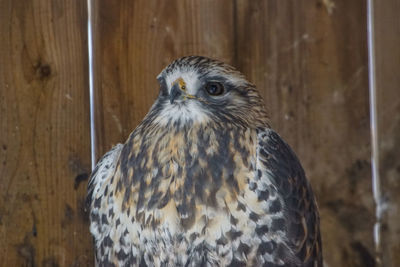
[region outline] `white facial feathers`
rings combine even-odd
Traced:
[[[208,120],[209,118],[198,99],[185,98],[184,100],[171,103],[168,101],[164,102],[163,108],[156,120],[156,122],[162,125],[173,124],[177,122],[181,125],[183,125],[189,122],[197,123],[202,123]],[[174,70],[174,71],[164,76],[165,81],[167,88],[168,94],[171,94],[172,87],[178,80],[182,80],[185,85],[185,90],[184,94],[195,96],[200,87],[201,89],[201,82],[199,78],[199,74],[192,68],[188,67]]]
[[[194,70],[190,69],[188,69],[185,71],[177,70],[170,74],[166,75],[165,80],[167,85],[168,91],[169,94],[173,85],[177,80],[181,78],[185,83],[187,92],[187,94],[194,95],[196,94],[199,87],[201,86],[198,73]]]
[[[165,103],[163,108],[159,115],[155,121],[157,123],[164,125],[173,124],[179,121],[179,125],[181,126],[187,123],[192,122],[204,123],[210,119],[206,112],[198,101],[194,99],[185,99],[186,103],[184,105],[176,103],[171,104],[168,102]]]

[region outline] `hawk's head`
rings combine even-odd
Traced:
[[[184,125],[194,123],[205,123],[211,120],[215,122],[228,122],[249,127],[265,126],[267,122],[267,118],[264,108],[263,101],[253,85],[245,79],[241,73],[231,66],[219,61],[199,56],[191,56],[178,59],[173,62],[163,70],[157,78],[160,84],[160,93],[152,111],[157,113],[157,122],[165,124]]]

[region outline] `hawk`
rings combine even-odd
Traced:
[[[321,240],[317,205],[310,185],[299,161],[289,146],[269,125],[263,102],[254,85],[247,81],[242,74],[232,67],[219,61],[199,56],[190,56],[177,59],[164,69],[158,77],[160,88],[158,97],[143,120],[131,134],[124,144],[118,144],[103,156],[92,173],[88,186],[88,206],[90,210],[90,230],[94,238],[96,266],[322,266]]]

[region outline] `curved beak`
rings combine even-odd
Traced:
[[[175,100],[176,99],[182,95],[182,90],[180,88],[178,83],[175,83],[172,87],[170,93],[169,100],[170,98],[170,103],[172,104]]]

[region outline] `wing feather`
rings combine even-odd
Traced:
[[[282,217],[280,220],[280,225],[275,227],[276,230],[283,231],[287,251],[283,250],[280,254],[284,262],[301,262],[300,266],[322,266],[321,240],[320,235],[318,209],[313,192],[302,167],[295,154],[289,146],[277,133],[270,129],[263,129],[258,131],[258,143],[257,156],[260,170],[263,175],[262,179],[271,184],[280,197],[280,201],[282,205]]]
[[[96,165],[96,166],[92,172],[91,176],[90,176],[87,188],[86,207],[89,211],[96,197],[99,193],[105,181],[107,181],[109,177],[113,175],[115,171],[116,164],[119,158],[123,145],[121,144],[117,144],[100,159]]]

